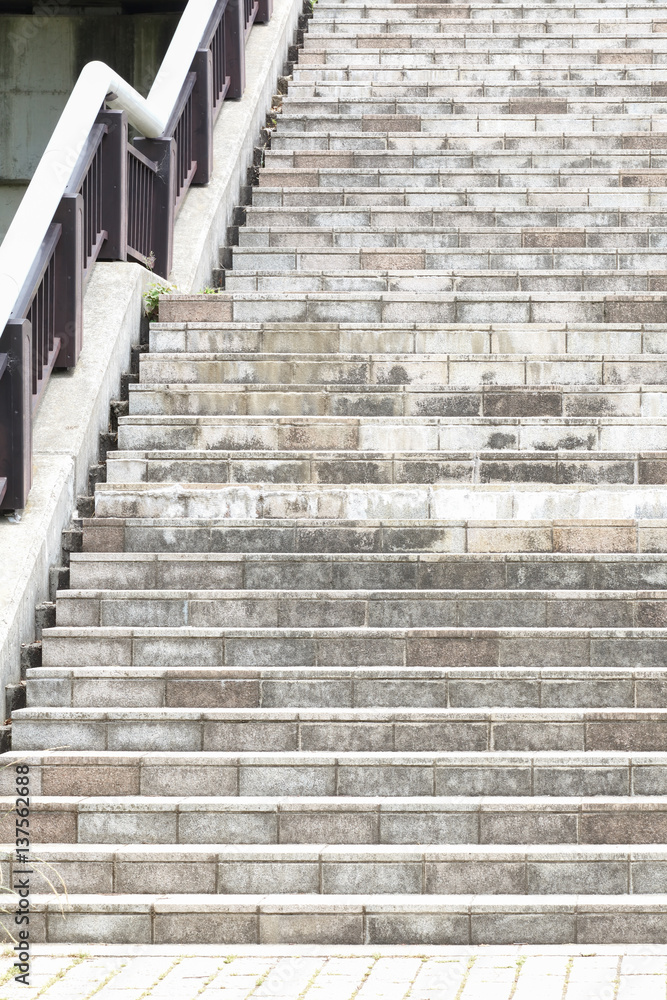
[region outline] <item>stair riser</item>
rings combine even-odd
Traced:
[[[580,897],[576,903],[571,896],[556,904],[544,899],[493,903],[491,897],[464,897],[459,901],[422,899],[418,902],[403,903],[361,898],[357,904],[347,901],[338,907],[330,896],[318,904],[306,898],[300,906],[297,897],[250,897],[246,903],[213,901],[187,908],[181,899],[166,895],[159,901],[144,897],[130,904],[121,901],[103,906],[75,895],[66,903],[32,897],[31,941],[40,942],[157,944],[223,944],[416,945],[445,945],[514,944],[519,937],[524,944],[562,944],[655,943],[662,946],[667,934],[667,921],[660,905],[646,897],[628,902]]]
[[[33,795],[70,795],[171,796],[176,788],[202,796],[358,796],[362,797],[508,795],[524,797],[540,796],[663,795],[667,794],[667,762],[664,754],[627,757],[627,753],[574,755],[545,752],[535,759],[528,754],[478,753],[447,756],[367,755],[360,756],[263,754],[245,759],[237,753],[211,755],[197,752],[173,757],[161,750],[156,754],[78,754],[59,762],[57,753],[49,755],[47,761],[35,752],[22,752],[17,756],[30,763]],[[7,768],[0,776],[2,794],[15,794],[14,774]]]
[[[548,255],[575,250],[583,252],[618,251],[624,256],[634,251],[663,251],[666,245],[665,228],[662,224],[633,226],[628,212],[611,215],[578,211],[569,213],[503,212],[498,223],[498,216],[480,209],[476,211],[456,207],[449,210],[449,218],[444,225],[407,227],[404,220],[400,226],[362,229],[345,224],[334,227],[309,226],[299,219],[299,225],[270,227],[262,225],[240,229],[238,253],[274,253],[284,255],[287,262],[298,259],[311,261],[324,260],[332,253],[349,254],[352,264],[356,260],[367,262],[380,266],[383,262],[382,254],[401,253],[410,257],[417,254],[458,253],[472,261],[472,252],[502,252],[508,256],[526,249],[541,249]],[[392,256],[384,258],[385,266],[393,267]]]
[[[540,707],[544,708],[583,707],[667,708],[667,679],[659,674],[645,679],[621,678],[586,679],[574,677],[550,680],[532,679],[516,680],[391,680],[322,681],[312,680],[278,681],[173,679],[81,677],[27,679],[27,707],[116,707],[128,703],[135,707],[211,708],[380,707]]]
[[[423,186],[422,175],[434,178],[426,183],[440,184],[439,172],[479,170],[498,173],[501,185],[511,185],[513,174],[522,170],[559,171],[596,171],[602,174],[666,169],[667,159],[660,149],[647,150],[613,149],[607,152],[590,150],[586,152],[495,150],[468,153],[446,149],[434,150],[430,152],[408,151],[316,151],[301,153],[271,148],[265,152],[265,167],[259,176],[259,184],[252,194],[260,193],[265,186],[287,188],[312,184],[340,186],[340,178],[367,177],[366,184],[379,186],[385,184],[387,176],[399,171],[406,185]]]
[[[599,419],[586,424],[583,420],[567,422],[545,420],[540,423],[496,420],[446,423],[426,419],[409,424],[393,423],[389,420],[375,423],[338,422],[334,420],[287,424],[248,418],[230,425],[205,425],[136,423],[120,425],[118,445],[121,452],[144,451],[295,451],[305,450],[378,452],[481,451],[519,450],[548,452],[552,450],[583,452],[667,452],[667,423],[643,421],[606,423]]]
[[[653,79],[667,59],[663,44],[654,36],[648,48],[604,48],[604,39],[600,39],[599,46],[588,51],[570,48],[552,49],[547,47],[537,55],[527,47],[508,54],[485,49],[486,39],[466,49],[458,48],[450,40],[434,34],[431,47],[427,49],[418,45],[425,39],[395,38],[393,46],[373,50],[369,48],[339,49],[340,40],[331,35],[327,40],[305,37],[298,64],[292,69],[295,78],[310,79],[306,75],[315,69],[319,71],[346,70],[359,74],[377,70],[386,72],[418,69],[442,72],[447,69],[455,79],[485,79],[488,73],[488,80],[539,79],[556,80],[572,78],[585,81],[603,78],[638,79]]]
[[[569,291],[577,293],[606,292],[612,290],[617,293],[624,292],[651,293],[662,290],[667,283],[664,277],[619,271],[601,271],[592,275],[585,272],[569,273],[502,273],[487,272],[468,274],[442,274],[436,269],[431,273],[401,273],[385,276],[381,274],[369,275],[363,270],[358,273],[312,273],[295,272],[291,282],[291,291],[308,293],[335,292],[347,287],[354,292],[391,292],[485,294],[511,292],[537,292],[555,295]],[[226,291],[231,294],[257,291],[263,293],[281,292],[286,281],[281,273],[258,274],[253,271],[249,274],[232,272],[226,280]]]
[[[560,357],[531,358],[524,356],[481,357],[461,357],[420,359],[403,356],[385,360],[380,357],[345,361],[334,357],[323,361],[300,361],[247,359],[203,360],[155,355],[141,364],[141,380],[144,387],[173,382],[200,385],[274,383],[277,397],[282,386],[323,385],[339,384],[335,388],[342,395],[350,391],[346,386],[373,386],[378,392],[405,392],[404,386],[420,387],[427,397],[435,395],[433,386],[449,386],[454,392],[461,387],[476,387],[483,380],[499,386],[523,386],[535,393],[542,387],[589,384],[595,387],[607,385],[612,393],[621,385],[660,387],[667,385],[667,364],[662,356],[607,360]],[[421,400],[415,400],[412,405],[418,410]],[[242,394],[257,392],[250,387]],[[479,401],[483,391],[475,390]],[[400,385],[402,389],[389,389]]]
[[[159,595],[149,591],[106,596],[86,596],[81,592],[61,592],[57,604],[57,626],[83,627],[214,628],[443,628],[667,628],[667,594],[608,596],[603,593],[565,597],[555,594],[468,596],[464,592],[441,594],[426,591],[410,597],[398,591],[384,597],[383,592],[344,594],[321,592],[249,595],[220,591],[208,597],[204,593],[171,597],[168,591]]]
[[[384,284],[389,292],[407,289],[439,290],[434,285],[441,284],[443,290],[475,291],[496,286],[516,284],[516,290],[533,285],[535,290],[548,290],[547,281],[558,291],[558,282],[574,291],[593,290],[593,283],[597,282],[599,291],[620,290],[634,283],[637,291],[652,291],[651,285],[657,286],[661,277],[632,271],[666,270],[667,254],[652,251],[617,254],[613,249],[605,252],[574,249],[556,252],[547,249],[516,252],[479,250],[468,252],[456,249],[431,253],[420,250],[348,251],[343,249],[321,250],[316,253],[279,251],[271,249],[244,248],[234,251],[233,262],[238,270],[225,273],[226,291],[247,291],[243,286],[253,283],[261,291],[281,290],[285,285],[284,270],[293,271],[290,281],[292,291],[317,289],[304,286],[346,281],[351,291],[378,290]],[[620,353],[629,349],[620,341],[616,350]],[[382,273],[383,268],[393,269],[391,274]],[[336,291],[335,286],[321,290]],[[591,274],[578,268],[590,268]],[[277,285],[282,274],[282,286]]]
[[[553,458],[546,452],[513,459],[498,454],[490,460],[485,456],[445,454],[441,459],[418,453],[412,460],[396,456],[325,458],[291,458],[279,453],[269,459],[255,458],[229,460],[169,458],[143,459],[139,454],[134,458],[117,457],[107,463],[107,484],[156,483],[174,482],[185,483],[349,484],[464,484],[517,483],[639,485],[664,485],[667,481],[667,459],[662,452],[651,458],[624,453],[615,456],[602,454],[596,458],[575,454],[570,460],[561,453]]]
[[[656,849],[656,860],[644,860],[620,853],[607,860],[565,859],[554,861],[526,858],[495,860],[492,854],[483,859],[461,856],[441,861],[418,860],[328,861],[311,849],[312,860],[281,861],[277,858],[260,861],[202,851],[199,856],[172,861],[146,858],[122,860],[122,855],[113,860],[66,860],[43,848],[30,882],[35,892],[49,892],[54,870],[73,894],[149,894],[159,885],[162,893],[231,894],[289,893],[338,895],[346,894],[464,895],[468,894],[537,895],[587,894],[598,895],[646,895],[664,893],[667,882],[667,863]]]
[[[59,667],[94,666],[250,666],[305,666],[540,667],[648,668],[664,666],[667,649],[667,637],[661,629],[625,631],[608,628],[580,633],[577,629],[542,629],[538,634],[530,629],[393,629],[382,630],[347,628],[323,629],[246,629],[229,627],[187,630],[177,628],[129,629],[48,629],[43,635],[43,665]]]
[[[657,292],[628,297],[611,295],[597,297],[592,293],[541,293],[499,292],[493,293],[449,293],[423,292],[419,300],[407,292],[312,293],[307,296],[271,293],[257,299],[251,293],[223,294],[208,297],[217,301],[201,304],[197,319],[214,321],[290,323],[309,322],[342,323],[461,323],[465,324],[488,323],[639,323],[664,324],[667,320],[667,305]],[[290,382],[289,378],[277,376],[263,378],[240,371],[234,381]],[[189,381],[174,375],[159,381]],[[155,363],[148,355],[141,369]],[[228,381],[224,378],[209,377],[208,381]],[[558,225],[555,219],[546,225]],[[475,381],[480,381],[481,371]]]
[[[99,517],[83,521],[83,548],[85,552],[177,553],[383,553],[387,554],[502,553],[667,553],[667,526],[639,521],[585,523],[574,525],[555,522],[453,522],[404,521],[387,525],[360,521],[330,523],[295,519],[261,522],[227,520],[211,523],[195,519],[164,523],[159,519],[119,519]]]
[[[551,751],[558,750],[582,752],[620,750],[659,752],[667,750],[667,721],[615,719],[612,712],[606,721],[549,721],[536,717],[531,721],[519,717],[514,721],[465,721],[379,722],[371,721],[307,722],[250,720],[237,722],[177,718],[173,721],[123,718],[117,721],[87,720],[85,716],[79,721],[36,719],[15,715],[13,725],[13,748],[19,750],[46,750],[59,746],[70,750],[155,751],[187,752],[200,751],[249,752],[268,751],[291,752],[425,752]]]
[[[217,354],[223,335],[227,358],[236,354],[256,355],[265,352],[285,364],[284,355],[290,351],[342,356],[325,359],[330,363],[360,363],[356,355],[374,354],[381,363],[383,355],[402,355],[400,365],[427,364],[435,360],[427,355],[526,355],[525,337],[529,334],[533,355],[616,355],[615,364],[629,355],[667,354],[667,332],[662,325],[635,325],[627,323],[618,327],[612,326],[583,329],[546,326],[483,329],[447,325],[421,330],[372,327],[366,330],[315,328],[292,336],[286,330],[254,332],[228,324],[219,329],[183,330],[166,327],[151,330],[151,358],[146,357],[141,368],[144,380],[152,370],[151,365],[165,363],[160,354]],[[276,386],[273,406],[278,407],[281,396],[290,391],[285,387]],[[133,405],[144,388],[140,385],[132,387],[130,398]],[[292,370],[296,373],[302,371],[306,360],[296,358]],[[488,396],[495,388],[490,384],[477,390]],[[258,387],[246,385],[245,392],[260,391]],[[260,359],[255,357],[241,360],[256,364]],[[394,252],[390,250],[377,253],[394,257]],[[167,400],[160,413],[169,413]],[[480,359],[466,358],[469,363],[480,363]],[[179,386],[170,390],[177,398]],[[168,358],[171,363],[178,362],[178,358]],[[159,392],[159,387],[151,386],[152,391]]]
[[[117,558],[96,557],[91,553],[84,559],[72,553],[70,565],[70,586],[75,590],[107,589],[210,590],[234,589],[263,590],[277,589],[300,590],[396,589],[531,590],[549,589],[574,590],[667,590],[667,561],[657,558],[606,560],[602,557],[509,558],[464,556],[460,558],[368,555],[362,560],[350,553],[334,558],[309,554],[255,556],[247,558],[209,554],[204,558],[138,555],[118,553]]]
[[[642,150],[653,149],[664,151],[664,135],[649,135],[647,130],[637,131],[648,123],[625,118],[623,122],[624,128],[616,132],[587,132],[577,127],[576,132],[550,134],[544,129],[527,134],[499,133],[488,130],[485,121],[480,122],[481,132],[471,129],[451,135],[451,123],[449,123],[450,135],[413,133],[408,137],[399,133],[358,133],[346,134],[294,133],[290,135],[276,135],[272,140],[272,149],[297,153],[314,150],[342,151],[349,154],[354,151],[395,151],[418,155],[445,150],[475,152],[504,150],[534,154],[555,151],[599,152],[608,154],[615,150]]]
[[[659,418],[667,416],[667,393],[657,385],[642,387],[631,384],[624,386],[579,385],[507,386],[484,391],[457,386],[439,390],[407,385],[387,386],[285,385],[282,389],[278,386],[244,387],[235,388],[183,386],[168,388],[165,384],[156,383],[138,387],[129,396],[133,416],[154,415],[188,416],[207,415],[384,417],[474,417],[569,416],[598,418],[602,415]]]
[[[620,485],[614,488],[582,484],[577,491],[565,492],[556,485],[538,484],[508,492],[501,483],[475,486],[437,484],[429,486],[411,483],[403,486],[364,484],[349,485],[299,484],[281,486],[272,484],[183,484],[168,490],[160,484],[105,484],[96,491],[96,515],[102,518],[140,518],[144,517],[222,519],[229,517],[241,519],[277,519],[370,520],[447,519],[470,520],[593,519],[608,520],[633,519],[639,510],[647,519],[667,519],[667,491],[659,485],[653,487]]]
[[[540,812],[515,809],[490,813],[457,810],[455,806],[403,812],[398,804],[381,813],[376,806],[328,811],[326,807],[301,809],[291,807],[287,813],[271,807],[222,809],[214,803],[189,811],[187,806],[173,809],[92,810],[52,809],[41,811],[38,804],[31,814],[31,836],[34,844],[133,844],[305,844],[322,843],[351,845],[452,844],[506,845],[511,844],[652,844],[667,840],[667,817],[664,811],[633,810],[624,805],[622,812],[600,808],[582,816],[576,808]],[[9,842],[15,834],[13,820],[0,825],[2,842]]]

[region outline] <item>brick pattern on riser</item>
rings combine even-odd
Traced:
[[[268,484],[472,484],[515,483],[661,485],[667,484],[667,452],[635,453],[620,450],[615,452],[543,451],[419,452],[319,452],[312,453],[275,451],[241,452],[199,452],[194,449],[184,457],[182,452],[118,452],[108,458],[107,484],[156,483],[170,482],[223,484],[264,482]]]
[[[206,797],[168,798],[135,797],[131,802],[120,797],[85,799],[52,796],[39,799],[31,817],[32,840],[40,844],[115,844],[124,843],[177,845],[212,844],[376,844],[380,845],[449,844],[475,845],[540,844],[654,844],[666,838],[667,812],[663,798],[635,797],[631,802],[597,797],[587,800],[552,797],[442,800],[416,797],[408,799],[301,798]],[[10,840],[15,828],[9,808],[2,822],[3,840]],[[8,797],[1,803],[8,808],[13,803]]]
[[[602,519],[577,521],[501,519],[481,521],[453,520],[347,520],[342,519],[326,524],[316,519],[274,519],[269,523],[248,519],[98,517],[83,519],[82,541],[86,552],[147,554],[173,552],[181,554],[277,554],[282,553],[414,555],[418,551],[428,556],[445,553],[477,557],[496,556],[505,553],[555,555],[593,553],[654,555],[667,552],[667,526],[662,520]]]
[[[250,796],[260,799],[275,796],[307,796],[312,800],[324,796],[355,797],[426,797],[515,796],[528,800],[535,796],[617,796],[630,808],[635,796],[663,797],[667,791],[667,753],[614,751],[606,752],[541,751],[534,756],[526,751],[407,753],[347,753],[223,752],[108,751],[101,753],[51,750],[45,753],[33,751],[12,752],[6,760],[30,764],[32,794],[48,796],[118,796],[131,803],[135,796],[168,797],[177,789],[187,788],[190,794],[215,798],[222,796]],[[15,793],[14,776],[8,768],[0,774],[0,788],[5,795]]]
[[[543,671],[525,668],[483,669],[479,668],[439,669],[366,668],[353,671],[343,668],[207,668],[169,667],[119,668],[33,668],[27,683],[28,703],[42,707],[112,708],[128,698],[134,707],[202,708],[397,707],[453,708],[474,707],[526,707],[541,708],[574,707],[667,708],[667,667],[632,670],[625,668],[553,668]]]
[[[71,894],[66,902],[37,894],[31,900],[31,941],[57,943],[108,943],[109,939],[139,944],[274,944],[367,945],[423,944],[444,945],[514,944],[518,939],[527,944],[577,943],[594,945],[614,942],[663,944],[667,930],[665,895],[641,896],[582,896],[534,897],[523,902],[485,895],[467,895],[431,897],[269,895],[217,896],[160,894],[113,897]]]
[[[251,596],[244,591],[125,590],[60,592],[57,599],[56,624],[61,627],[167,627],[320,628],[441,628],[494,627],[667,629],[667,593],[663,591],[576,592],[546,591],[485,592],[458,590],[428,590],[410,594],[398,591],[356,591],[327,590],[255,591]]]
[[[530,849],[521,844],[417,847],[413,845],[279,845],[230,845],[207,848],[203,845],[139,845],[67,844],[42,846],[33,866],[31,884],[36,892],[47,892],[55,869],[70,892],[113,895],[152,893],[157,884],[163,893],[232,895],[270,893],[320,894],[324,896],[356,894],[435,896],[465,894],[561,896],[565,894],[664,896],[667,883],[667,848],[654,845],[540,845]],[[19,877],[13,873],[22,868],[6,855],[0,861],[6,879]]]
[[[286,91],[273,101],[264,166],[253,168],[214,275],[220,294],[164,298],[104,482],[96,489],[95,512],[72,530],[69,587],[56,595],[56,627],[43,629],[42,662],[27,673],[28,708],[14,712],[11,762],[29,760],[39,862],[35,888],[47,892],[41,866],[51,864],[68,885],[68,900],[34,897],[34,940],[128,942],[454,943],[663,941],[667,926],[667,333],[667,85],[667,20],[657,4],[386,3],[371,9],[356,0],[319,0]],[[13,769],[0,769],[0,793],[13,795]]]
[[[247,668],[147,667],[130,670],[117,667],[80,667],[75,670],[47,667],[31,669],[27,683],[28,704],[61,708],[112,708],[129,699],[136,708],[313,708],[347,707],[460,708],[468,707],[595,708],[667,708],[667,673],[664,667],[633,671],[622,668],[552,668],[543,672],[519,667],[496,670],[475,668],[407,670],[382,668],[359,670],[350,677],[350,670],[325,668],[307,670],[294,667],[276,671]]]
[[[182,589],[215,590],[327,589],[426,590],[538,590],[542,589],[615,591],[628,589],[667,590],[667,560],[663,554],[645,554],[640,557],[627,553],[589,555],[559,554],[478,554],[410,553],[396,554],[375,552],[318,554],[309,552],[220,553],[208,552],[73,552],[70,558],[70,587],[80,590],[167,590]]]

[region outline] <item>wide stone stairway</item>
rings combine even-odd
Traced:
[[[234,248],[224,250],[225,288],[218,295],[165,297],[102,484],[57,608],[57,626],[43,633],[43,666],[28,671],[28,707],[14,713],[11,755],[31,765],[35,935],[51,941],[410,943],[665,942],[667,916],[667,12],[654,2],[426,2],[319,0]],[[6,840],[14,842],[14,816],[7,815]]]

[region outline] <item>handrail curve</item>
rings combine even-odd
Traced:
[[[125,110],[130,123],[148,139],[163,136],[197,51],[215,10],[218,0],[190,0],[180,20],[147,98],[143,98],[140,93],[104,62],[91,61],[82,70],[4,239],[0,245],[0,331],[6,325],[65,191],[78,159],[103,103],[116,110]]]

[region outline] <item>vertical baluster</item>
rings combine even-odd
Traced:
[[[21,509],[25,507],[32,480],[32,371],[31,348],[32,333],[30,319],[9,322],[0,336],[0,353],[7,353],[14,363],[7,368],[0,384],[0,426],[5,430],[0,437],[0,476],[7,479],[7,488],[1,507],[8,509]]]
[[[81,351],[82,343],[83,277],[81,266],[84,252],[82,245],[84,239],[83,198],[80,194],[64,196],[53,220],[62,225],[61,237],[56,250],[54,270],[57,292],[55,326],[55,334],[61,341],[60,351],[56,363],[58,367],[70,367],[75,364]]]
[[[241,98],[245,88],[245,19],[244,0],[229,0],[225,15],[225,31],[226,61],[229,68],[230,84],[227,94],[227,98]]]

